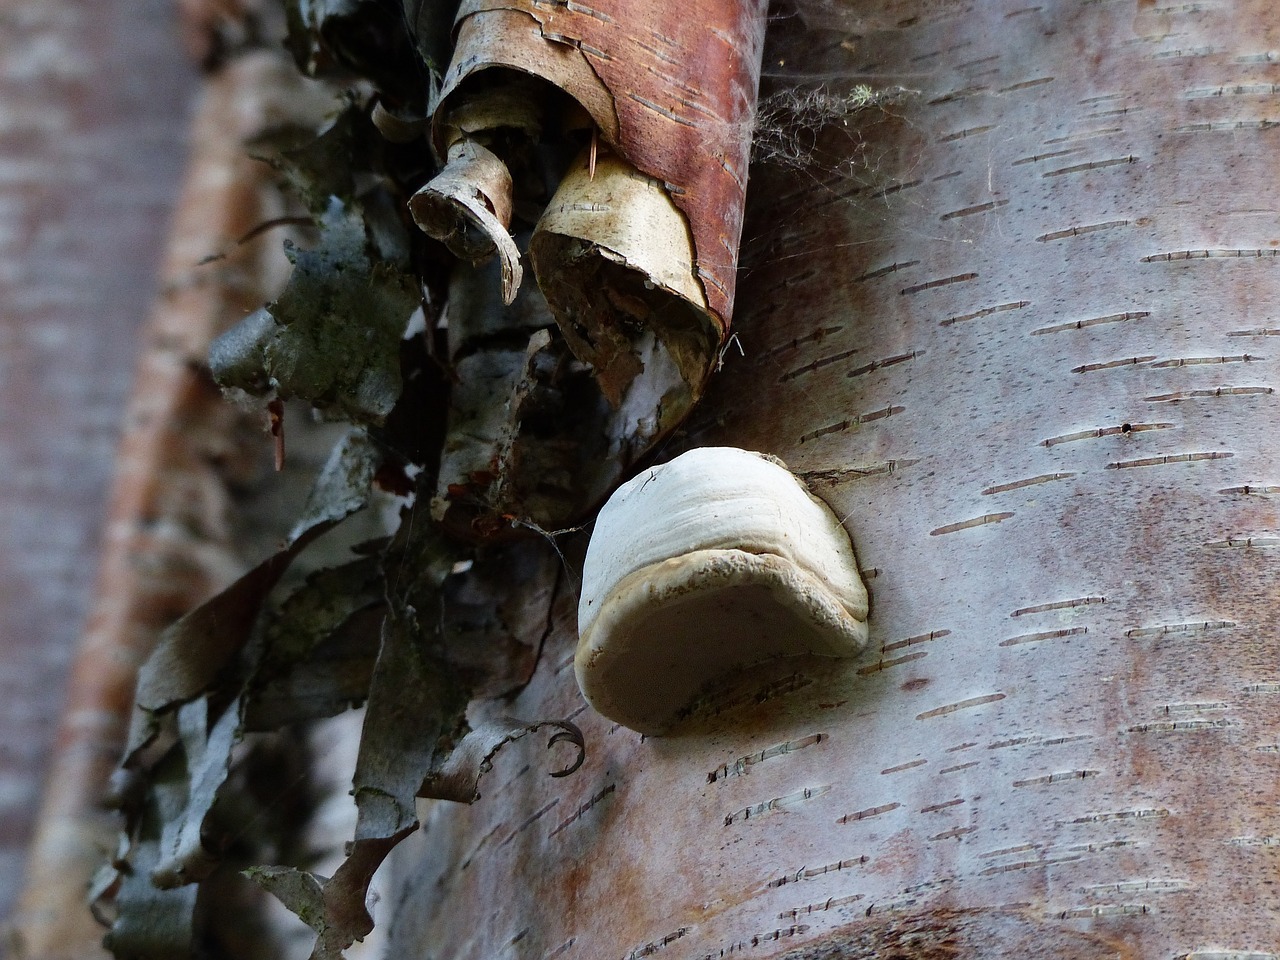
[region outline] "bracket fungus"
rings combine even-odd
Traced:
[[[781,656],[806,655],[849,657],[860,653],[867,640],[868,597],[847,533],[830,509],[776,458],[731,447],[695,449],[663,465],[646,470],[619,488],[601,510],[586,556],[578,618],[580,636],[574,665],[583,696],[603,715],[645,734],[666,732],[707,683],[735,669]]]

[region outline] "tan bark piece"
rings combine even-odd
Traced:
[[[637,377],[647,374],[641,388],[658,396],[656,407],[671,428],[685,416],[701,394],[720,346],[720,335],[696,276],[696,256],[684,218],[662,185],[616,156],[601,157],[594,166],[585,154],[573,164],[537,226],[529,250],[541,287],[574,354],[592,364],[602,392],[618,408]],[[654,340],[667,357],[666,364],[645,364],[644,353],[647,340]],[[663,374],[672,366],[679,377],[663,380]]]
[[[494,153],[475,141],[461,139],[450,146],[446,168],[412,197],[409,206],[416,224],[427,234],[441,241],[459,258],[476,264],[497,253],[500,261],[503,302],[509,305],[514,299],[523,275],[519,252],[510,234],[512,206],[512,187],[510,171]]]

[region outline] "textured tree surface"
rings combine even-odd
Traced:
[[[1275,786],[1280,769],[1274,553],[1278,545],[1274,376],[1280,239],[1274,181],[1280,23],[1269,5],[912,0],[882,4],[827,1],[801,10],[807,31],[765,63],[767,76],[903,86],[908,92],[863,126],[859,168],[758,174],[753,184],[735,324],[746,356],[727,363],[690,432],[694,443],[732,443],[780,455],[846,519],[872,593],[872,653],[861,663],[776,663],[710,696],[679,734],[645,741],[576,704],[571,603],[514,713],[574,717],[588,737],[588,762],[572,780],[548,781],[502,757],[480,804],[436,808],[394,911],[393,953],[439,958],[848,957],[1274,958],[1277,945]]]
[[[191,131],[192,155],[163,269],[163,289],[146,327],[119,449],[94,600],[71,674],[55,751],[48,767],[45,793],[28,854],[24,889],[12,926],[17,955],[47,958],[99,956],[103,927],[88,913],[88,882],[116,842],[118,816],[103,805],[108,782],[124,743],[138,669],[165,626],[242,573],[244,564],[280,535],[283,525],[245,515],[263,478],[266,446],[257,421],[224,401],[203,363],[211,339],[273,293],[283,262],[276,244],[264,238],[239,245],[236,239],[280,212],[269,166],[247,157],[245,143],[313,99],[298,93],[295,73],[280,55],[243,56],[212,79],[199,102]],[[270,478],[273,489],[289,489],[278,476]]]
[[[152,300],[160,247],[181,172],[186,117],[195,76],[177,40],[176,14],[166,3],[105,0],[2,0],[0,9],[0,354],[0,703],[0,917],[7,916],[16,896],[74,642],[85,617],[116,440],[137,354],[135,333]]]

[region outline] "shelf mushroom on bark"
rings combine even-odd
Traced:
[[[781,656],[855,657],[867,642],[868,597],[848,535],[832,511],[777,459],[730,446],[695,449],[661,466],[645,470],[617,490],[599,514],[586,557],[578,615],[580,635],[574,666],[584,697],[602,714],[644,734],[668,732],[705,685],[734,670]]]

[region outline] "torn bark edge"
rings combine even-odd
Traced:
[[[242,144],[290,113],[289,95],[297,72],[282,54],[252,53],[236,59],[208,80],[191,129],[192,157],[178,203],[161,282],[162,293],[150,319],[117,458],[116,474],[90,615],[71,672],[67,697],[26,869],[26,881],[13,922],[14,953],[20,957],[85,959],[102,955],[102,930],[85,904],[85,894],[104,854],[116,848],[117,821],[100,803],[126,738],[137,668],[169,621],[230,582],[242,568],[224,534],[229,495],[218,475],[217,460],[227,455],[235,416],[204,372],[204,354],[213,336],[270,296],[264,254],[274,243],[235,245],[257,223],[274,216],[270,169],[246,157]],[[198,266],[203,256],[225,249],[231,251],[214,266]],[[168,529],[198,530],[179,539],[163,535]]]
[[[631,383],[645,368],[638,340],[647,330],[659,339],[675,364],[688,395],[676,398],[669,389],[661,391],[664,401],[681,406],[680,418],[700,397],[714,365],[723,333],[717,319],[711,314],[695,273],[695,252],[687,223],[663,186],[614,154],[598,157],[592,177],[590,157],[585,152],[574,163],[537,226],[529,250],[537,280],[574,354],[594,367],[603,393],[614,407],[620,406]]]
[[[161,634],[149,657],[140,665],[130,727],[121,765],[123,770],[150,765],[141,755],[156,738],[162,719],[210,691],[220,675],[243,648],[268,596],[299,553],[340,520],[324,520],[304,531],[285,548],[267,558],[215,596],[191,610]]]
[[[454,391],[452,415],[456,414],[459,395],[465,400],[484,399],[488,408],[502,418],[485,426],[489,429],[480,430],[472,417],[461,428],[451,420],[435,494],[430,501],[431,516],[452,536],[463,541],[496,539],[508,532],[510,522],[506,514],[517,506],[502,495],[513,481],[510,457],[521,430],[520,415],[523,404],[536,386],[535,369],[538,355],[552,344],[550,329],[535,330],[517,364],[508,365],[505,379],[482,384],[490,389],[481,394],[478,383],[470,383],[466,373],[478,363],[503,357],[511,362],[518,355],[515,350],[499,350],[463,357],[454,367],[459,382]]]
[[[512,182],[510,174],[502,160],[488,149],[472,140],[460,139],[449,148],[446,168],[410,199],[409,208],[415,222],[426,234],[442,242],[455,256],[476,264],[497,253],[501,262],[502,294],[504,304],[511,304],[522,281],[520,254],[510,234],[512,207]]]

